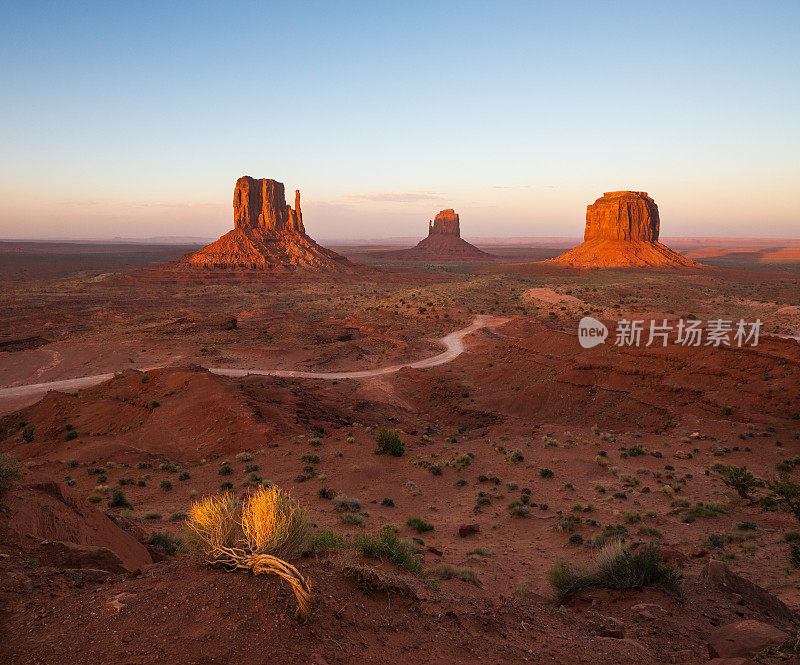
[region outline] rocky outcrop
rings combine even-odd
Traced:
[[[712,559],[706,564],[701,572],[699,580],[703,585],[748,599],[749,604],[759,608],[768,615],[796,623],[798,616],[791,609],[778,598],[765,589],[730,570],[724,562]]]
[[[457,261],[484,261],[494,259],[492,255],[480,250],[460,237],[460,217],[453,209],[446,209],[439,212],[429,224],[427,237],[410,249],[381,252],[380,257],[384,259],[403,261],[423,261],[434,262]]]
[[[573,267],[588,268],[635,267],[696,267],[702,265],[681,256],[659,242],[660,221],[658,207],[646,192],[630,191],[615,191],[606,193],[587,207],[584,240],[583,244],[547,262]]]
[[[710,658],[718,658],[751,657],[766,649],[778,647],[790,639],[789,634],[775,627],[756,620],[749,619],[726,625],[719,628],[709,637],[708,646]]]
[[[220,269],[246,269],[285,273],[295,272],[334,273],[354,273],[369,270],[365,267],[355,264],[333,251],[319,245],[306,234],[300,204],[300,191],[295,191],[295,207],[291,208],[285,201],[284,184],[271,179],[257,179],[243,175],[236,183],[233,200],[234,216],[234,229],[215,242],[182,258],[180,263],[186,267]]]

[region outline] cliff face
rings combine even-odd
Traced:
[[[585,268],[638,267],[696,267],[702,265],[681,256],[659,242],[660,221],[658,207],[646,192],[628,191],[607,192],[593,203],[587,206],[584,242],[573,249],[549,261],[567,266]]]
[[[295,209],[290,208],[285,202],[284,184],[271,179],[254,179],[248,176],[243,176],[237,180],[233,197],[234,219],[234,228],[243,228],[260,229],[265,232],[278,234],[295,233],[304,234],[305,230],[302,221],[302,214],[300,210],[300,194],[298,189],[295,193]]]
[[[660,222],[657,204],[645,192],[619,191],[606,193],[587,208],[584,240],[601,239],[654,242],[658,240]]]
[[[296,189],[294,210],[286,203],[283,183],[270,179],[255,179],[244,175],[237,180],[233,196],[234,229],[215,242],[202,249],[185,256],[180,262],[186,266],[204,268],[250,269],[280,272],[323,272],[356,273],[368,268],[351,262],[340,255],[317,244],[305,232],[300,204],[300,192]]]
[[[437,234],[446,235],[450,235],[460,237],[459,215],[455,213],[453,209],[448,209],[440,211],[435,217],[433,221],[429,223],[429,236]]]

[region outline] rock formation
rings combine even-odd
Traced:
[[[459,215],[452,209],[447,209],[439,212],[429,224],[429,232],[428,237],[419,242],[416,246],[410,249],[382,252],[380,257],[404,261],[463,261],[492,260],[493,256],[477,248],[460,237],[460,222]]]
[[[233,197],[234,219],[234,229],[215,242],[180,259],[184,265],[204,268],[254,269],[278,272],[327,272],[354,273],[366,268],[353,263],[336,253],[319,245],[305,233],[300,205],[300,192],[296,189],[294,210],[285,202],[284,184],[270,179],[255,179],[244,175],[237,181]]]
[[[689,267],[702,265],[683,257],[658,242],[660,223],[658,207],[646,192],[626,191],[607,192],[593,204],[587,206],[584,242],[573,249],[549,261],[567,266],[591,268],[600,267]]]

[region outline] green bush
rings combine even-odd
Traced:
[[[387,560],[413,573],[418,574],[422,573],[422,566],[411,547],[400,541],[392,527],[385,527],[377,536],[362,534],[356,535],[353,541],[354,547],[364,556]]]
[[[112,508],[116,507],[125,508],[132,508],[132,505],[125,495],[121,490],[117,489],[112,489],[112,496],[110,500],[108,505]]]
[[[346,512],[341,514],[340,519],[342,523],[360,526],[364,524],[364,518],[359,514],[351,512]]]
[[[174,536],[168,532],[153,532],[148,540],[149,545],[157,547],[169,555],[172,556],[176,554],[182,546],[182,542],[181,538]]]
[[[751,472],[744,466],[740,467],[734,466],[721,466],[719,471],[725,484],[735,490],[740,497],[744,499],[749,499],[753,490],[763,483]]]
[[[399,457],[403,456],[405,450],[405,446],[396,430],[390,430],[386,428],[380,428],[376,434],[375,439],[377,446],[376,454],[388,454],[392,456]]]
[[[308,550],[314,554],[323,555],[329,550],[338,548],[342,546],[344,542],[343,537],[339,534],[330,529],[317,529],[310,534],[308,541]]]
[[[676,568],[663,562],[660,549],[653,545],[644,545],[633,552],[622,542],[615,540],[605,545],[588,567],[575,567],[568,562],[563,561],[555,564],[548,573],[548,580],[555,590],[559,600],[563,600],[576,593],[593,588],[601,588],[621,590],[638,589],[650,586],[656,586],[668,593],[678,596],[682,596],[681,575]]]
[[[406,521],[407,526],[419,533],[423,533],[435,530],[434,529],[434,526],[419,518],[410,518]]]
[[[554,477],[554,473],[551,469],[547,468],[544,468],[540,469],[539,474],[543,479],[547,479],[552,478]]]
[[[21,467],[19,462],[13,457],[7,454],[0,454],[0,497],[7,492],[15,485],[21,474]]]

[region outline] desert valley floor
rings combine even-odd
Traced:
[[[761,663],[796,661],[800,591],[800,522],[769,500],[766,484],[744,499],[723,482],[721,467],[746,467],[761,480],[800,472],[800,262],[796,245],[756,249],[731,243],[683,250],[708,267],[676,271],[578,270],[534,262],[560,253],[548,247],[482,247],[501,258],[486,263],[387,264],[378,248],[335,248],[351,260],[377,268],[368,274],[329,277],[273,276],[257,271],[174,270],[166,263],[195,247],[80,244],[0,243],[0,449],[22,463],[22,478],[0,500],[0,655],[7,663],[382,663],[389,654],[400,663],[706,663],[719,649],[713,636],[723,627],[753,619],[785,633],[788,639],[758,655]],[[205,566],[186,543],[184,516],[194,498],[231,488],[237,496],[264,482],[292,491],[316,527],[342,535],[345,545],[309,551],[294,563],[310,582],[314,597],[312,617],[305,625],[294,620],[292,592],[275,577],[226,572]],[[633,591],[586,590],[557,601],[547,573],[558,560],[588,563],[604,541],[617,537],[638,548],[654,542],[683,575],[681,595],[652,587]],[[581,349],[575,329],[584,315],[612,324],[621,319],[761,319],[762,336],[757,347],[614,346]],[[358,533],[375,534],[389,524],[415,549],[423,571],[415,573],[347,546]],[[401,457],[374,454],[378,429],[397,429],[406,449]],[[460,348],[435,365],[411,366],[446,350],[440,339],[474,324]],[[104,379],[48,392],[48,383],[108,374]],[[310,377],[397,367],[396,371],[358,377]],[[300,371],[302,377],[248,374],[245,370]],[[110,506],[120,490],[129,505]]]

